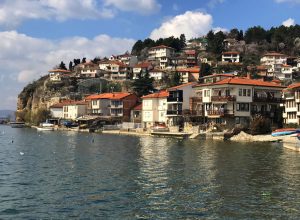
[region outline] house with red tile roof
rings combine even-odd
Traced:
[[[222,55],[222,62],[237,63],[241,62],[240,61],[240,52],[234,51],[226,51],[228,52],[223,52]]]
[[[62,69],[53,69],[48,71],[49,73],[50,82],[51,81],[61,81],[64,76],[66,75],[70,75],[71,73],[71,71]]]
[[[177,68],[177,69],[173,71],[173,73],[178,72],[181,77],[183,83],[193,82],[197,82],[199,78],[200,67],[198,66],[192,66],[194,67],[184,68]]]
[[[153,69],[153,65],[149,62],[145,62],[147,61],[136,64],[133,68],[133,79],[137,79],[139,74],[142,72],[143,73],[145,73],[147,70],[148,72]]]
[[[284,110],[283,111],[283,115],[284,123],[287,124],[295,124],[300,125],[300,83],[294,83],[290,85],[287,87],[288,88],[283,90],[283,106]]]
[[[148,60],[149,62],[158,63],[159,67],[162,69],[166,69],[171,63],[171,58],[174,56],[175,50],[174,48],[163,45],[159,45],[161,46],[156,46],[149,49],[148,52]]]
[[[119,61],[115,60],[110,60],[106,61],[103,61],[99,62],[99,69],[105,73],[104,76],[106,78],[110,80],[120,80],[122,81],[130,78],[131,72],[132,71],[131,67]]]
[[[287,64],[287,55],[275,52],[268,52],[261,57],[260,61],[261,65],[267,66],[268,70],[267,69],[268,76],[272,77],[276,76],[281,73],[281,67],[283,64]]]
[[[152,126],[156,123],[167,123],[167,119],[166,115],[167,111],[167,97],[169,96],[169,92],[165,90],[164,90],[159,91],[159,92],[147,95],[142,97],[142,121],[143,127],[148,128]]]
[[[89,104],[85,101],[72,101],[68,102],[64,102],[63,105],[63,117],[64,119],[75,120],[79,117],[86,115],[87,111],[87,104]]]
[[[185,113],[189,110],[189,98],[194,95],[194,91],[193,87],[197,83],[191,82],[169,88],[166,90],[162,90],[156,93],[150,94],[142,97],[142,122],[145,127],[150,127],[157,123],[164,123],[170,126],[178,126],[182,122],[182,118]]]
[[[268,82],[261,80],[250,79],[250,77],[230,77],[216,82],[199,84],[194,87],[195,91],[195,95],[194,99],[191,99],[191,111],[201,118],[205,117],[206,121],[213,123],[219,123],[233,126],[237,124],[249,124],[252,117],[258,114],[269,118],[275,122],[280,113],[279,111],[279,106],[282,101],[281,96],[281,92],[285,87],[279,84],[281,82]]]
[[[125,92],[118,92],[114,93],[106,93],[90,95],[84,99],[89,102],[88,109],[88,113],[94,115],[104,116],[108,116],[116,118],[118,118],[123,121],[129,121],[132,108],[135,106],[138,101],[138,97],[134,94]]]

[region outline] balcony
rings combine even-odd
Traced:
[[[282,98],[270,97],[255,97],[254,95],[253,100],[253,102],[261,102],[268,103],[266,102],[273,103],[278,103],[282,102]]]
[[[167,115],[182,115],[182,110],[167,110]]]
[[[222,117],[229,116],[233,116],[234,114],[232,110],[222,109],[218,109],[216,110],[209,110],[207,111],[207,115],[211,117]]]
[[[220,102],[235,101],[236,99],[236,97],[234,96],[230,96],[230,95],[228,96],[211,96],[211,101]]]
[[[167,97],[167,102],[183,102],[183,98],[181,97]]]
[[[203,101],[202,97],[191,97],[190,99],[192,103],[202,103],[202,99]]]

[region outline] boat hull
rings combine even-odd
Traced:
[[[52,127],[37,127],[36,129],[39,131],[52,131],[55,129]]]

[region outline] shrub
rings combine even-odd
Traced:
[[[264,117],[260,115],[258,115],[253,118],[250,124],[250,133],[253,134],[263,134],[270,133],[271,131],[271,123],[270,119]]]

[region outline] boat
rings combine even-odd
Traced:
[[[39,131],[53,131],[54,129],[54,124],[46,122],[42,123],[41,123],[39,127],[37,127],[35,128]]]
[[[54,129],[54,127],[37,127],[35,128],[39,131],[53,131]]]
[[[284,128],[282,129],[277,129],[274,131],[273,131],[271,135],[275,137],[275,136],[279,136],[290,135],[300,133],[300,130],[299,129],[291,128]]]
[[[25,123],[23,122],[11,122],[9,123],[12,128],[24,128],[25,127]]]
[[[157,123],[152,127],[151,128],[153,132],[169,132],[169,128],[163,123]]]

